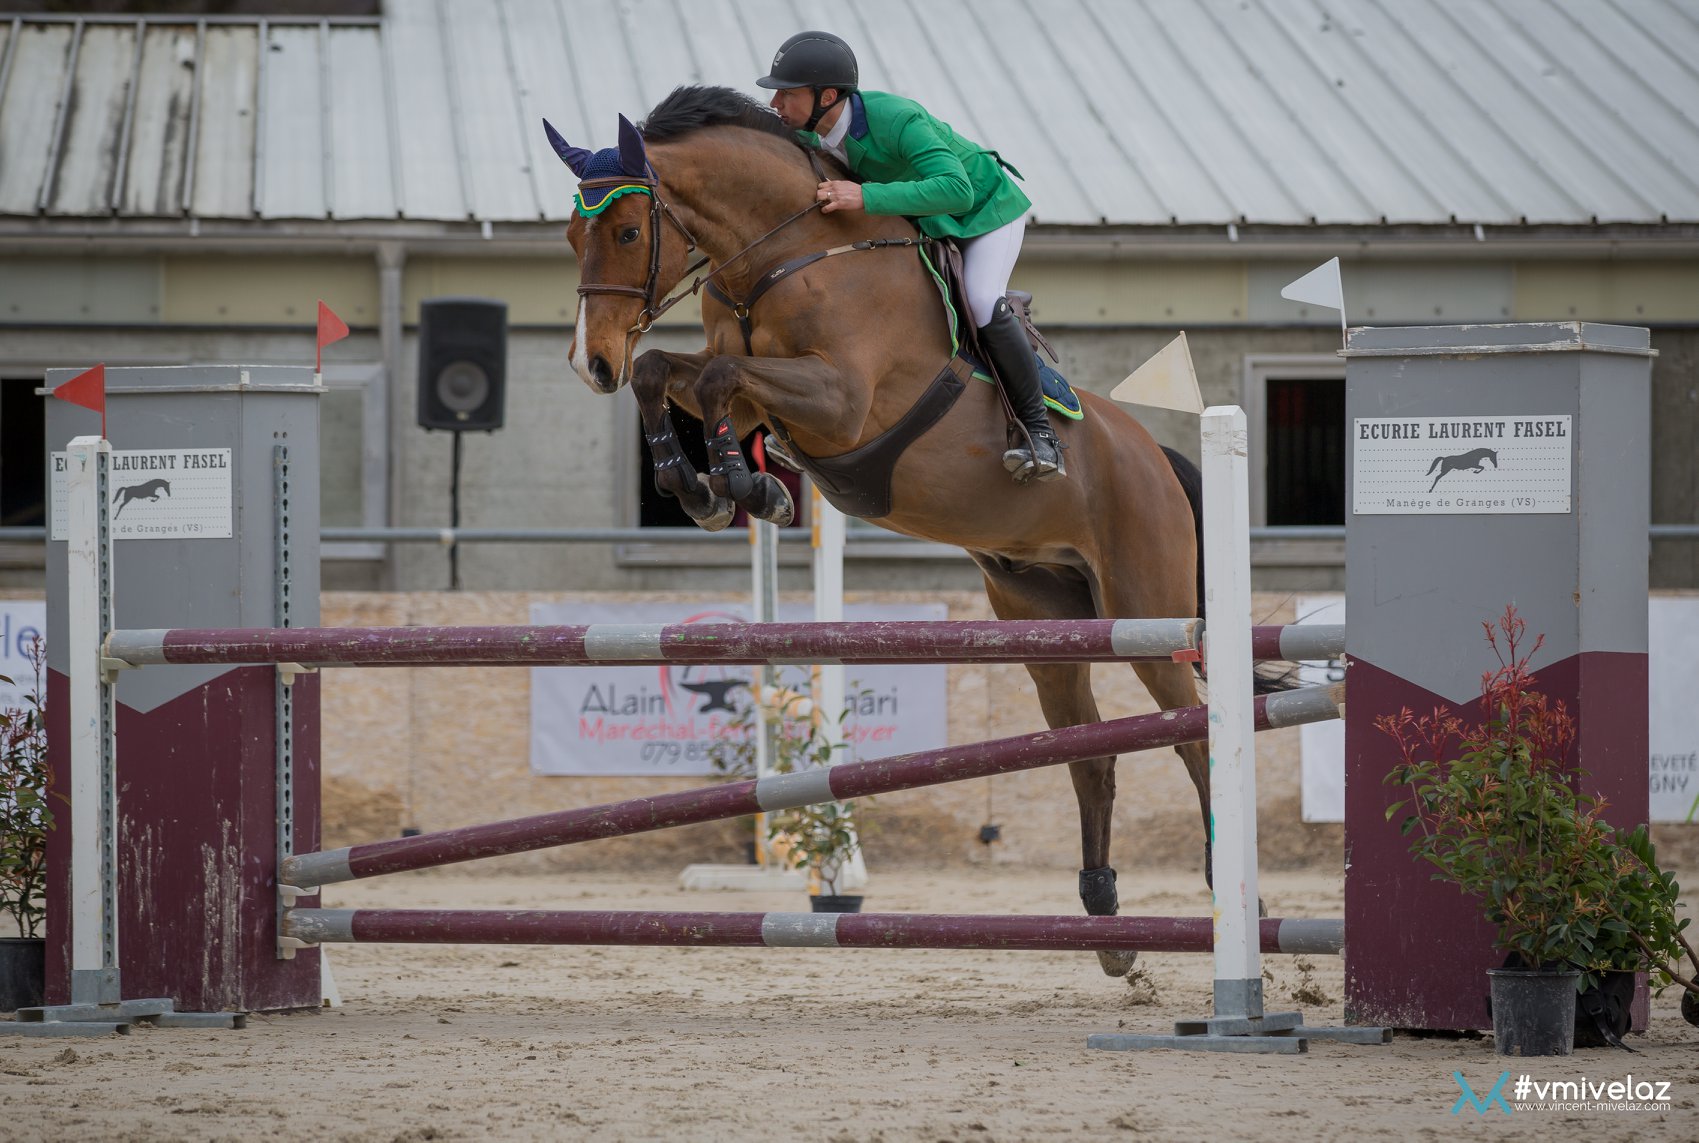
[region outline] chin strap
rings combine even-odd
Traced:
[[[821,105],[821,97],[824,89],[819,87],[811,88],[813,100],[811,113],[804,127],[805,131],[814,132],[820,120],[830,109]],[[840,101],[842,97],[840,92]],[[836,101],[833,106],[837,105]]]

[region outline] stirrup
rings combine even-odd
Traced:
[[[1008,449],[1003,455],[1003,464],[1016,483],[1025,484],[1035,480],[1042,483],[1066,477],[1063,443],[1049,431],[1031,433],[1033,448],[1026,447],[1024,442]]]

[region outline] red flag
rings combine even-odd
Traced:
[[[348,336],[349,328],[321,299],[318,303],[317,346],[315,361],[315,372],[322,372],[322,351],[324,347]]]
[[[52,392],[53,396],[101,414],[101,437],[106,437],[105,397],[105,364],[99,364],[56,387]]]

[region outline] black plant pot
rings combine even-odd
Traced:
[[[41,1006],[44,1002],[45,972],[45,938],[0,937],[0,1011],[14,1011],[20,1008]]]
[[[1637,977],[1634,972],[1618,971],[1600,974],[1598,985],[1578,993],[1574,1046],[1580,1048],[1624,1047],[1620,1039],[1630,1028]]]
[[[1577,970],[1507,969],[1488,969],[1495,1048],[1498,1055],[1525,1057],[1538,1056],[1566,1056],[1572,1054],[1575,1030]]]
[[[811,911],[817,913],[860,913],[863,899],[863,895],[832,895],[822,894],[810,897]]]

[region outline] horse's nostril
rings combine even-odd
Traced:
[[[611,386],[614,379],[613,370],[605,357],[598,355],[590,360],[590,369],[592,377],[599,386],[606,388]]]

